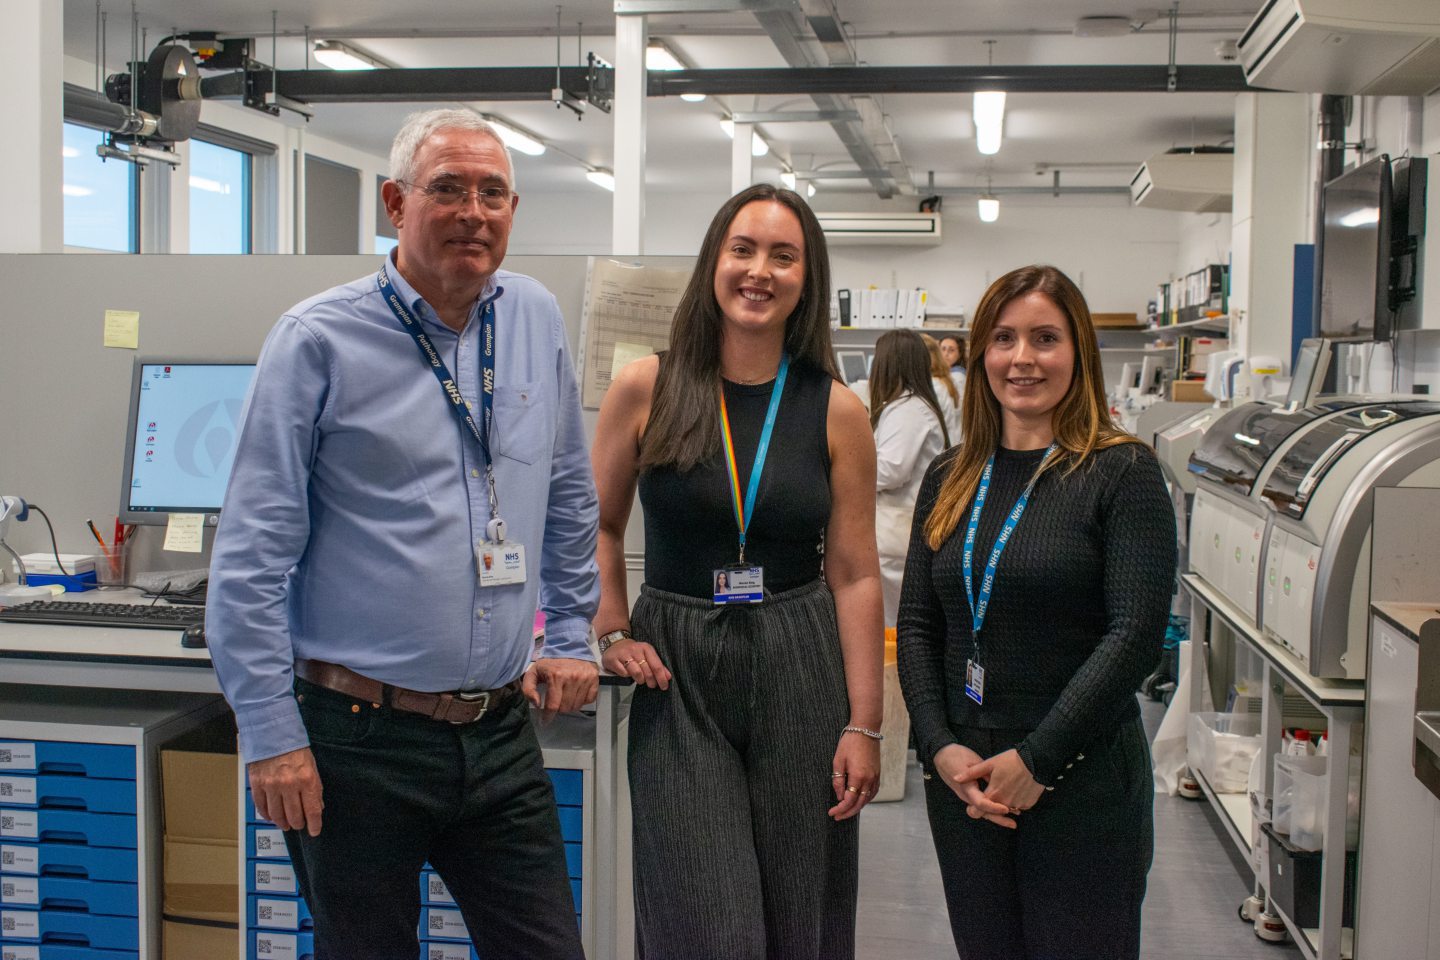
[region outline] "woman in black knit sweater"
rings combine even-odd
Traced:
[[[964,401],[963,443],[938,457],[923,481],[916,508],[898,617],[899,671],[926,777],[927,804],[957,949],[963,960],[1118,960],[1139,956],[1140,909],[1153,850],[1151,762],[1134,692],[1160,656],[1176,562],[1176,526],[1153,451],[1113,425],[1108,416],[1095,329],[1083,297],[1070,279],[1053,267],[1031,266],[1007,273],[988,289],[975,313]]]

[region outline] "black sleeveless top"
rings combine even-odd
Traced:
[[[831,377],[799,360],[792,363],[783,392],[747,536],[746,562],[763,566],[766,590],[775,593],[809,583],[821,576],[824,532],[831,512],[827,419]],[[645,526],[645,583],[658,589],[708,599],[713,595],[713,571],[738,560],[738,533],[723,447],[720,453],[683,474],[672,467],[653,468],[641,474],[638,485]],[[743,499],[774,384],[743,385],[723,382]]]

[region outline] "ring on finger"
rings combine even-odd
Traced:
[[[843,779],[845,776],[845,774],[841,772],[832,772],[831,777],[833,779]]]

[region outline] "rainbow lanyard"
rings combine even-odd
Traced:
[[[725,447],[726,463],[739,535],[739,563],[745,564],[745,549],[748,524],[752,517],[765,461],[787,375],[790,361],[788,353],[783,353],[771,393],[768,409],[757,448],[746,492],[742,503],[734,443],[722,384],[720,390],[720,414],[723,443]]]

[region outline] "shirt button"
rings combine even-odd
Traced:
[[[476,468],[472,468],[470,474],[472,478],[476,478],[480,477],[480,471]]]
[[[469,400],[465,401],[465,405],[468,409],[473,410],[473,405]]]
[[[484,619],[487,613],[487,611],[483,608],[479,608],[476,612],[477,619]]]

